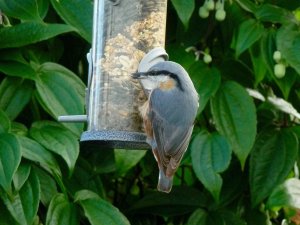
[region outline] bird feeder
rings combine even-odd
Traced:
[[[139,114],[139,107],[147,100],[147,84],[141,84],[138,80],[132,79],[131,75],[137,71],[146,71],[152,65],[159,61],[166,60],[167,56],[164,50],[166,22],[166,18],[167,0],[94,0],[93,35],[92,47],[88,58],[90,66],[86,94],[86,116],[71,116],[61,117],[59,121],[66,122],[74,122],[76,117],[81,121],[86,119],[87,125],[87,130],[81,134],[81,143],[113,148],[142,149],[146,149],[150,147],[145,143],[146,137],[143,130],[142,120]]]

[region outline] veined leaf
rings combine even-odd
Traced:
[[[20,224],[16,222],[10,214],[10,213],[7,209],[3,202],[4,201],[0,201],[0,214],[1,222],[0,224],[3,225],[18,225]]]
[[[231,150],[226,138],[216,133],[210,134],[206,132],[203,132],[196,135],[193,139],[191,148],[191,152],[193,168],[196,174],[199,179],[203,184],[210,192],[213,196],[216,201],[218,201],[220,193],[222,186],[222,179],[219,173],[223,172],[229,165],[231,158]]]
[[[43,205],[48,207],[51,201],[53,196],[55,196],[58,192],[55,180],[54,179],[49,173],[45,172],[45,170],[34,167],[35,172],[37,175],[39,180],[40,186],[40,200]]]
[[[289,96],[290,92],[298,77],[298,75],[296,71],[295,70],[291,68],[287,68],[286,71],[285,76],[282,78],[281,79],[274,77],[274,81],[275,81],[277,85],[280,89],[285,99],[287,100]]]
[[[98,176],[98,173],[95,168],[93,164],[90,164],[90,162],[88,159],[84,159],[80,157],[79,158],[71,178],[70,179],[64,180],[66,187],[70,193],[75,193],[81,190],[86,189],[87,189],[96,193],[102,197],[105,197],[106,195],[102,181],[100,176]],[[103,148],[102,151],[100,152],[103,152]]]
[[[254,146],[251,154],[250,163],[250,185],[252,204],[254,207],[258,204],[269,195],[274,189],[277,185],[281,184],[288,175],[292,168],[296,160],[298,151],[298,140],[296,136],[293,132],[287,130],[273,131],[268,130],[258,136],[257,140]]]
[[[15,136],[11,134],[5,133],[4,134],[0,134],[0,184],[7,193],[11,194],[11,183],[14,175],[20,163],[21,159],[21,155],[20,146]]]
[[[28,63],[26,59],[25,59],[23,54],[22,49],[1,49],[0,52],[0,57],[1,61],[13,61],[21,63],[26,64]]]
[[[255,3],[249,0],[236,0],[236,1],[240,6],[242,8],[247,11],[251,13],[254,13],[257,9],[257,7]]]
[[[11,120],[15,119],[23,109],[30,100],[32,95],[33,89],[33,83],[19,78],[7,77],[1,82],[0,87],[0,108],[5,111]]]
[[[187,52],[184,46],[179,45],[181,44],[175,43],[171,43],[167,45],[166,46],[166,51],[167,51],[169,56],[169,60],[174,61],[178,63],[184,67],[186,69],[187,69],[192,66],[195,62],[195,55],[191,52]]]
[[[22,136],[17,136],[19,142],[21,147],[22,155],[23,157],[27,159],[38,163],[42,167],[50,173],[54,172],[58,175],[61,176],[61,172],[58,164],[54,156],[41,145],[37,142],[29,138]]]
[[[273,74],[275,62],[274,63],[273,55],[276,49],[276,45],[275,41],[276,35],[276,31],[274,28],[270,28],[263,34],[261,39],[260,40],[260,50],[261,56],[269,73],[269,74]]]
[[[283,183],[284,184],[279,185],[271,194],[268,199],[266,206],[269,209],[271,209],[279,207],[286,207],[288,206],[292,208],[300,208],[300,180],[296,178],[291,178],[287,180]]]
[[[245,222],[238,215],[233,213],[229,211],[220,210],[214,211],[208,211],[201,209],[197,209],[190,217],[187,224],[190,225],[212,225],[221,224],[240,225],[245,225]]]
[[[55,10],[66,23],[77,29],[77,31],[84,39],[90,43],[91,43],[92,39],[92,34],[93,12],[93,6],[91,1],[89,0],[71,0],[73,1],[65,0],[51,0],[51,3]]]
[[[259,43],[255,43],[249,50],[250,50],[250,54],[253,67],[253,70],[255,78],[255,86],[257,86],[264,78],[267,72],[267,66],[264,61],[263,58],[264,57],[261,51],[263,50],[260,47],[260,41]]]
[[[178,187],[174,186],[171,191],[167,196],[165,193],[157,192],[151,193],[145,196],[145,197],[138,201],[130,208],[128,213],[133,214],[146,213],[150,213],[155,215],[168,216],[178,215],[187,213],[192,212],[198,208],[206,205],[207,198],[203,193],[196,189],[189,187],[182,186]]]
[[[16,61],[0,61],[0,71],[5,74],[9,76],[22,77],[20,78],[30,79],[34,79],[34,78],[36,75],[35,71],[33,70],[31,66],[25,63]]]
[[[47,11],[48,7],[49,4],[47,0],[38,0],[40,1],[32,0],[13,0],[15,1],[7,0],[0,0],[0,7],[3,12],[8,16],[9,16],[23,20],[27,20],[42,21],[42,17],[45,15],[45,11]]]
[[[300,49],[300,33],[297,25],[286,25],[286,26],[282,26],[277,32],[276,42],[277,48],[281,53],[283,58],[285,59],[288,64],[296,70],[299,75],[300,73],[300,57],[299,53]]]
[[[57,35],[73,31],[75,29],[65,24],[49,24],[37,22],[26,22],[22,23],[9,27],[0,27],[0,49],[5,48],[10,48],[19,47],[39,42],[57,36]]]
[[[232,43],[232,46],[235,50],[235,54],[237,59],[240,55],[240,54],[250,47],[262,36],[264,32],[264,28],[262,24],[253,19],[249,19],[240,24],[240,26],[237,33],[237,38],[236,36],[235,42]]]
[[[28,131],[27,127],[23,124],[18,122],[14,122],[14,120],[11,125],[11,133],[14,134],[22,136],[27,136]]]
[[[188,72],[192,79],[196,89],[199,95],[199,106],[198,113],[200,113],[205,107],[210,98],[216,93],[219,87],[221,82],[221,78],[219,70],[215,68],[210,68],[206,65],[203,64],[205,63],[195,62],[190,68],[189,66]]]
[[[108,225],[106,224],[115,225],[128,225],[130,224],[126,217],[116,208],[114,206],[100,198],[98,195],[90,191],[86,190],[82,190],[82,191],[77,192],[75,196],[75,200],[80,204],[84,211],[85,216],[86,216],[91,224],[92,225]]]
[[[6,113],[0,108],[0,134],[10,132],[11,126],[11,122],[8,117]]]
[[[74,203],[70,203],[63,194],[58,194],[53,197],[53,198],[50,203],[47,214],[46,219],[46,225],[67,225],[65,224],[72,225],[79,225],[79,221],[78,217],[79,215],[77,211],[76,205]]]
[[[43,63],[38,70],[38,77],[36,81],[36,85],[39,98],[38,99],[45,110],[49,112],[55,119],[62,115],[82,115],[84,112],[84,104],[85,86],[81,80],[72,72],[64,67],[58,64],[52,63]],[[62,124],[66,127],[79,136],[83,128],[83,124]]]
[[[19,191],[27,180],[30,174],[31,168],[30,164],[25,162],[20,164],[16,172],[13,177],[13,181],[14,187],[16,191]]]
[[[124,175],[127,171],[133,167],[143,158],[146,153],[146,151],[136,150],[129,150],[121,149],[117,149],[114,151],[116,163],[116,173],[120,176]]]
[[[39,181],[36,175],[32,170],[28,179],[24,184],[23,186],[17,194],[13,196],[13,199],[9,199],[7,195],[4,196],[3,199],[4,202],[14,219],[20,223],[18,224],[24,224],[31,225],[33,222],[35,218],[36,214],[38,210],[39,202],[40,190]]]
[[[30,136],[46,148],[59,155],[64,159],[68,166],[71,172],[73,171],[77,158],[79,154],[79,144],[76,136],[56,122],[48,121],[40,121],[32,124],[30,131]],[[42,151],[40,148],[38,151]]]
[[[190,225],[197,225],[201,224],[202,225],[206,225],[206,219],[208,215],[208,213],[204,210],[200,208],[200,209],[195,210],[191,215],[188,220],[187,224]]]
[[[182,22],[186,29],[188,26],[188,25],[190,18],[191,17],[195,7],[195,3],[194,0],[183,0],[185,1],[179,0],[171,0],[172,3],[178,15],[178,16]]]
[[[269,217],[266,212],[262,211],[257,208],[252,208],[249,204],[246,209],[245,207],[245,220],[247,225],[251,225],[266,224],[266,220],[267,221],[269,220],[268,216]]]
[[[244,167],[245,162],[250,152],[255,140],[256,134],[256,115],[255,106],[252,100],[244,88],[237,83],[232,81],[228,81],[223,84],[219,89],[215,96],[211,100],[211,108],[216,127],[222,135],[224,135],[228,140],[231,146],[233,151],[237,156],[241,163],[242,167]]]
[[[257,19],[264,22],[280,23],[285,24],[293,22],[294,23],[296,22],[295,18],[292,12],[289,11],[283,8],[279,7],[275,5],[267,4],[263,4],[259,7],[258,7],[254,13]]]

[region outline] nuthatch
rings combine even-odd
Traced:
[[[182,66],[174,62],[168,61],[160,62],[151,67],[148,72],[138,72],[133,74],[133,78],[138,79],[147,79],[151,84],[151,89],[148,99],[140,109],[143,118],[145,131],[147,138],[147,142],[151,147],[155,158],[158,164],[159,170],[158,190],[164,192],[170,192],[172,187],[173,177],[188,146],[191,136],[193,128],[193,124],[197,113],[198,105],[198,95],[189,76]]]

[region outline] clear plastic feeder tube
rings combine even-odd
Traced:
[[[131,74],[138,70],[139,63],[146,53],[157,47],[164,47],[165,40],[166,18],[167,0],[94,0],[94,19],[93,34],[92,57],[92,72],[88,86],[89,93],[88,108],[88,123],[87,132],[108,131],[134,132],[143,133],[143,127],[138,108],[147,99],[139,82],[131,78]]]

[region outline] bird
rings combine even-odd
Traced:
[[[140,108],[140,114],[143,119],[143,123],[146,135],[146,142],[151,146],[153,154],[157,162],[159,170],[159,175],[157,187],[158,191],[170,193],[173,183],[173,177],[188,147],[192,133],[197,112],[199,105],[199,98],[192,81],[184,68],[178,63],[170,61],[164,61],[153,65],[147,72],[137,72],[132,74],[133,79],[145,79],[149,85],[147,86],[149,95],[147,100]]]

